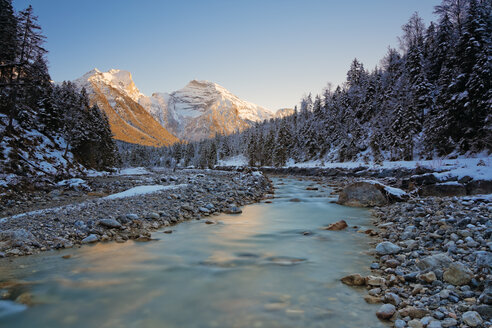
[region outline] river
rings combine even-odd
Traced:
[[[15,280],[25,282],[10,290],[10,299],[25,292],[32,296],[33,305],[25,309],[9,301],[0,301],[0,327],[30,327],[109,327],[338,327],[385,327],[375,316],[378,306],[365,303],[363,299],[366,290],[344,286],[339,279],[346,274],[355,273],[367,274],[372,258],[364,254],[370,247],[370,239],[352,226],[370,227],[370,213],[366,210],[341,206],[333,203],[329,187],[307,180],[273,178],[277,193],[271,203],[261,203],[245,206],[241,215],[222,215],[210,217],[218,224],[205,224],[203,220],[186,222],[153,233],[152,237],[159,240],[149,242],[103,243],[78,248],[47,252],[32,256],[0,260],[0,282]],[[326,231],[319,228],[341,219],[346,220],[350,227],[343,231]],[[305,190],[309,186],[316,186],[320,190]],[[172,229],[171,235],[162,231]]]

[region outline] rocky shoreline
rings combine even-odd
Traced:
[[[378,303],[382,304],[376,314],[380,319],[391,321],[394,327],[427,327],[431,328],[448,327],[490,327],[492,323],[492,244],[491,240],[492,226],[492,197],[414,197],[407,201],[374,208],[373,213],[378,232],[366,231],[379,239],[373,252],[377,260],[371,265],[372,275],[365,277],[358,274],[353,274],[342,278],[343,283],[353,286],[365,286],[368,290],[365,300],[369,303]]]
[[[240,206],[256,202],[265,198],[267,194],[272,192],[271,182],[259,172],[243,173],[234,172],[187,170],[173,172],[163,170],[151,172],[147,176],[109,177],[98,177],[89,180],[85,190],[81,190],[80,185],[73,188],[65,186],[37,196],[28,202],[30,206],[25,206],[19,201],[12,201],[11,207],[2,209],[11,213],[25,213],[6,217],[0,220],[0,257],[7,257],[27,255],[54,249],[77,247],[89,243],[114,240],[120,243],[130,239],[141,241],[151,240],[151,232],[165,226],[170,226],[186,220],[200,219],[214,216],[221,212],[232,213],[241,213]],[[123,191],[133,186],[152,185],[165,186],[162,190],[151,193],[112,199],[106,196],[108,191]],[[66,199],[59,200],[49,196],[54,193],[69,195]],[[49,210],[49,204],[58,206]],[[205,223],[214,223],[212,219]],[[106,181],[107,185],[101,182]]]

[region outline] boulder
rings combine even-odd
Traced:
[[[429,256],[428,256],[417,262],[416,264],[419,269],[423,271],[425,270],[429,270],[444,269],[448,267],[452,263],[452,259],[448,257],[445,253],[441,253]]]
[[[323,230],[328,230],[337,231],[342,230],[348,227],[346,221],[342,220],[331,224],[326,227],[323,228]]]
[[[380,319],[385,320],[389,320],[395,314],[396,310],[395,306],[391,304],[383,304],[376,313],[376,316]]]
[[[98,241],[98,237],[94,234],[92,234],[83,239],[82,240],[81,242],[84,244],[86,244],[93,243]]]
[[[466,195],[467,193],[465,186],[457,182],[451,181],[451,182],[426,185],[422,186],[419,190],[419,195],[424,197],[431,196],[443,197],[462,196]]]
[[[475,311],[467,311],[462,315],[462,319],[465,324],[471,327],[476,327],[481,325],[483,321],[480,315]]]
[[[366,182],[358,182],[348,186],[343,189],[339,195],[338,204],[357,207],[364,207],[383,206],[388,204],[389,200],[385,196],[383,192],[384,188],[379,185],[374,184]]]
[[[350,286],[361,286],[365,285],[366,281],[364,277],[357,273],[353,274],[351,274],[341,278],[342,283],[343,283]]]
[[[418,308],[414,306],[408,306],[404,308],[399,310],[399,313],[401,317],[407,317],[407,316],[413,319],[418,318],[416,319],[420,319],[424,317],[429,314],[429,310],[422,308]]]
[[[471,195],[482,194],[488,194],[492,193],[492,181],[488,180],[475,180],[466,184],[466,188],[467,194]]]
[[[454,285],[464,285],[469,283],[473,277],[473,273],[463,264],[459,262],[453,262],[444,272],[443,276],[443,280]]]
[[[390,242],[387,241],[379,243],[376,247],[376,253],[380,255],[385,255],[394,254],[398,253],[401,249],[400,247]]]
[[[100,225],[107,228],[114,228],[118,229],[122,228],[122,226],[120,222],[119,222],[115,219],[102,219],[97,223]]]

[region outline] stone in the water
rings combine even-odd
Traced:
[[[301,199],[297,198],[293,198],[288,201],[292,202],[301,202]]]
[[[374,304],[381,303],[383,301],[381,297],[369,295],[365,295],[364,298],[365,301],[370,304]]]
[[[230,207],[226,210],[227,215],[228,214],[241,214],[242,212],[242,211],[239,207],[235,206],[232,206]]]
[[[398,253],[401,249],[400,247],[390,242],[387,241],[379,243],[376,247],[376,253],[380,255],[385,255],[394,254]]]
[[[16,302],[22,304],[29,306],[32,305],[32,295],[29,293],[25,292],[21,294],[16,298]]]
[[[212,220],[207,220],[206,219],[205,224],[210,224],[208,225],[215,224],[218,222]]]
[[[357,273],[353,274],[351,274],[341,278],[342,283],[343,283],[350,286],[361,286],[365,285],[366,281],[365,277],[364,277]]]
[[[381,277],[375,276],[370,275],[365,278],[366,284],[369,286],[383,286],[385,283],[385,279]]]
[[[454,285],[464,285],[469,283],[473,277],[473,273],[463,264],[459,262],[453,262],[443,274],[443,280],[450,283]]]
[[[388,320],[393,316],[396,311],[396,309],[394,305],[390,304],[383,304],[376,313],[376,316],[380,319],[384,320]]]
[[[103,226],[107,228],[116,228],[118,229],[122,227],[121,223],[119,222],[115,219],[102,219],[100,220],[99,221],[99,225]]]
[[[88,236],[81,241],[83,244],[94,243],[98,241],[98,237],[94,234],[92,234]]]
[[[341,220],[340,221],[333,223],[329,225],[328,226],[323,228],[325,230],[339,231],[344,229],[348,227],[348,226],[346,222],[347,221]]]
[[[299,264],[306,261],[307,260],[299,258],[283,257],[271,257],[266,259],[271,263],[273,263],[279,265],[286,266]]]
[[[464,323],[471,327],[476,327],[481,325],[483,321],[480,315],[475,311],[467,311],[462,315],[462,319]]]

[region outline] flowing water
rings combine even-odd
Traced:
[[[54,251],[32,256],[0,261],[0,281],[16,280],[26,282],[12,291],[18,294],[26,292],[32,295],[33,305],[26,309],[7,301],[0,301],[0,327],[190,327],[383,327],[374,314],[378,306],[366,304],[363,298],[365,291],[340,284],[339,277],[356,272],[366,274],[372,259],[363,253],[369,248],[369,238],[351,226],[368,227],[370,223],[368,210],[345,207],[331,203],[330,188],[321,186],[319,191],[305,190],[315,182],[292,179],[274,179],[276,194],[272,204],[262,203],[246,206],[240,215],[221,215],[212,217],[218,224],[208,225],[202,220],[182,223],[172,228],[172,235],[157,231],[153,235],[158,241],[147,242],[105,243],[60,251]],[[324,231],[320,227],[344,218],[351,228],[342,231]],[[70,259],[61,258],[70,253]]]

